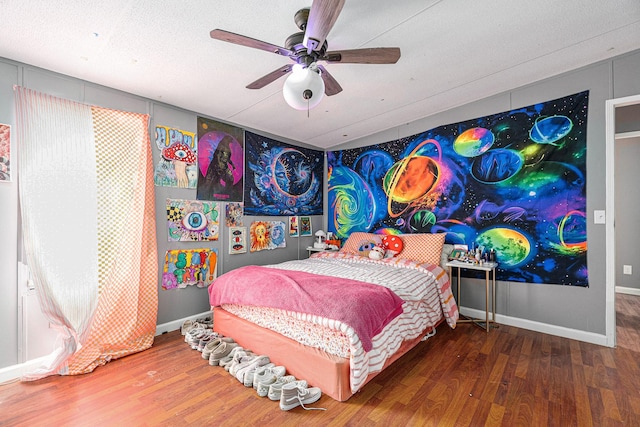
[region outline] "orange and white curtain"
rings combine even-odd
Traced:
[[[19,168],[19,192],[23,229],[24,250],[42,309],[58,332],[57,347],[38,370],[23,376],[23,380],[33,380],[55,374],[69,375],[87,373],[113,359],[146,349],[152,345],[156,326],[158,273],[155,228],[153,171],[148,129],[149,115],[126,112],[91,106],[55,97],[17,86],[15,90]]]

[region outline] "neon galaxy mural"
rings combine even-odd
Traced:
[[[328,152],[329,230],[344,238],[354,231],[366,231],[387,234],[430,232],[447,233],[446,242],[496,250],[499,263],[497,278],[504,281],[588,286],[586,258],[586,138],[588,103],[588,91],[555,100],[481,118],[443,126],[391,142],[353,149]]]
[[[323,183],[324,153],[320,151],[297,147],[246,131],[245,135],[246,147],[245,159],[246,165],[244,210],[246,215],[264,215],[271,216],[294,215],[323,215]]]

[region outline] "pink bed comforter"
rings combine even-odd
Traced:
[[[392,291],[382,286],[349,279],[325,276],[304,272],[257,266],[245,266],[226,273],[217,278],[209,288],[210,302],[212,306],[219,306],[223,304],[237,304],[276,308],[291,311],[311,314],[340,321],[354,329],[360,338],[364,350],[369,351],[372,346],[372,338],[380,332],[389,322],[402,313],[403,300]]]

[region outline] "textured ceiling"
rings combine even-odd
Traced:
[[[394,65],[330,64],[325,66],[345,90],[335,96],[327,97],[309,114],[289,108],[281,94],[284,77],[258,91],[244,88],[247,84],[289,62],[287,57],[211,39],[208,32],[216,27],[282,46],[289,35],[298,31],[292,17],[298,9],[310,6],[312,0],[195,0],[187,2],[172,0],[78,0],[72,1],[0,0],[0,56],[171,104],[247,128],[252,128],[325,149],[554,75],[640,48],[640,0],[540,0],[536,1],[496,0],[477,1],[459,0],[348,0],[328,37],[329,50],[375,47],[400,47],[403,56]]]

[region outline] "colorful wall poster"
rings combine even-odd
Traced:
[[[169,250],[166,252],[162,279],[162,288],[166,290],[170,289],[183,288],[194,285],[200,288],[204,288],[211,284],[217,276],[217,250],[210,248],[202,248],[198,249],[181,249]]]
[[[243,204],[240,202],[228,202],[225,207],[226,217],[225,215],[227,227],[238,227],[243,226]]]
[[[242,129],[198,116],[197,121],[198,169],[197,200],[212,200],[232,202],[239,202],[243,201],[244,153],[244,133]]]
[[[312,227],[311,218],[307,216],[301,216],[299,218],[300,236],[311,236],[312,234]]]
[[[253,252],[286,247],[285,232],[285,223],[282,221],[256,221],[251,223],[250,230],[251,246],[250,251]]]
[[[292,237],[298,237],[299,235],[299,224],[298,217],[296,216],[290,216],[289,219],[289,236]]]
[[[246,131],[246,169],[244,209],[247,215],[262,215],[273,216],[296,215],[323,215],[323,197],[324,155],[322,151],[308,149],[294,146]]]
[[[246,227],[229,227],[229,254],[235,254],[246,253],[247,251]]]
[[[10,163],[11,155],[11,129],[10,125],[0,124],[0,182],[7,182],[11,181],[11,161]]]
[[[443,126],[394,141],[360,148],[328,152],[329,198],[328,229],[342,239],[355,230],[389,234],[435,232],[446,233],[446,242],[496,250],[498,263],[497,279],[503,281],[588,286],[586,222],[586,142],[589,92],[585,91],[562,98],[463,122]]]
[[[161,156],[155,168],[154,179],[155,185],[159,186],[189,188],[196,188],[197,180],[197,150],[195,138],[195,133],[163,126],[156,126],[155,131],[155,141],[156,147],[160,150]]]
[[[166,199],[167,217],[168,241],[213,241],[218,240],[219,234],[219,208],[217,202],[170,199]]]

